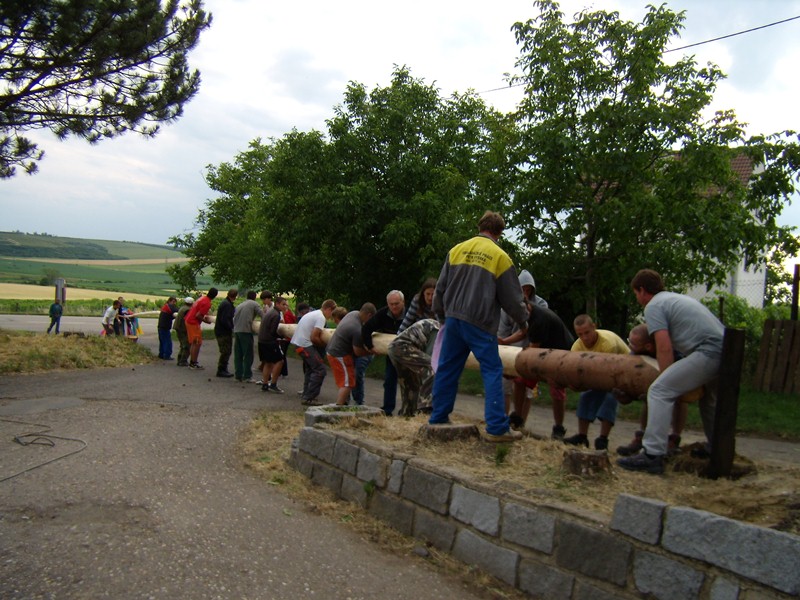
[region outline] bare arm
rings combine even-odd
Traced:
[[[524,339],[527,335],[527,328],[525,329],[521,329],[507,337],[503,338],[498,338],[498,343],[501,345],[506,345],[513,344]]]
[[[326,345],[322,338],[322,328],[317,328],[315,327],[311,334],[310,339],[313,345],[317,347],[323,347]]]

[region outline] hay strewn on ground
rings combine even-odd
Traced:
[[[336,427],[380,442],[401,452],[418,456],[456,470],[478,482],[543,503],[563,502],[610,517],[617,497],[622,492],[661,500],[671,505],[687,506],[712,512],[735,519],[800,535],[800,468],[757,463],[757,473],[734,480],[709,480],[692,473],[669,471],[663,476],[633,473],[615,467],[611,473],[585,478],[564,473],[561,468],[565,446],[558,442],[528,438],[514,443],[502,461],[497,460],[497,446],[475,439],[442,443],[422,439],[417,434],[426,419],[422,416],[409,419],[344,420]],[[290,470],[279,457],[288,454],[290,442],[302,426],[302,415],[298,413],[269,413],[253,425],[242,439],[247,465],[268,479],[277,477],[291,479]],[[308,485],[301,477],[293,485],[302,489]],[[456,415],[453,422],[470,423],[468,419]]]

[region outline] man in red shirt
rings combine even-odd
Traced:
[[[207,294],[195,302],[185,317],[187,334],[190,345],[190,359],[189,368],[196,369],[204,369],[198,362],[199,353],[202,341],[201,323],[206,320],[211,307],[211,302],[218,294],[218,290],[212,287],[208,290]]]

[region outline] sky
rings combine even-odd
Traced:
[[[293,129],[325,131],[325,121],[341,101],[348,82],[364,83],[369,89],[389,84],[394,65],[407,66],[412,75],[438,87],[443,97],[473,89],[498,110],[511,112],[522,95],[519,88],[507,88],[504,74],[514,71],[519,52],[510,26],[537,16],[530,0],[408,0],[400,5],[369,0],[278,2],[263,0],[205,0],[205,9],[213,14],[213,22],[188,60],[202,75],[201,89],[176,123],[165,125],[153,140],[130,134],[91,145],[79,139],[60,141],[46,130],[28,133],[46,152],[38,173],[0,181],[0,229],[71,237],[158,243],[194,230],[197,214],[214,195],[204,181],[205,167],[231,161],[256,138],[279,137]],[[751,135],[800,129],[800,112],[796,108],[800,94],[800,24],[797,20],[670,54],[694,54],[700,66],[713,61],[729,76],[717,89],[712,110],[732,109]],[[668,0],[671,10],[686,10],[685,28],[672,47],[696,43],[800,15],[800,0]],[[618,10],[622,19],[639,22],[646,11],[647,0],[565,0],[559,4],[568,17],[583,9]],[[784,210],[780,223],[800,227],[800,197]]]

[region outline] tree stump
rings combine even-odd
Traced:
[[[418,434],[421,438],[440,441],[450,441],[466,439],[474,437],[479,437],[479,432],[477,426],[470,424],[449,424],[435,425],[425,424],[420,427]]]
[[[577,449],[569,449],[564,452],[564,456],[562,464],[562,470],[568,473],[584,477],[593,477],[599,475],[606,475],[611,473],[611,464],[607,452],[603,451],[584,451]]]

